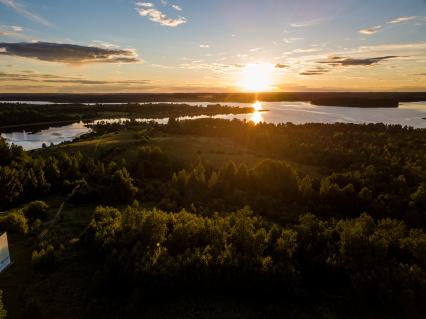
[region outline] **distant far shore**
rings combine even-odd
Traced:
[[[6,93],[0,94],[0,101],[41,101],[57,103],[113,103],[172,102],[222,102],[251,103],[256,101],[269,102],[300,101],[310,102],[317,105],[357,107],[397,107],[400,102],[415,102],[426,101],[426,92],[366,92],[360,93],[356,92],[278,92],[276,93],[166,93],[119,93],[97,94],[58,94],[44,93],[36,94]]]
[[[350,107],[359,108],[398,108],[400,103],[398,99],[382,98],[375,98],[353,97],[327,97],[323,98],[318,98],[311,101],[310,102],[315,105],[322,106]]]

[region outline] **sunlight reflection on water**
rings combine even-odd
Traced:
[[[291,122],[295,124],[312,123],[334,123],[338,122],[351,123],[375,123],[398,124],[405,126],[411,126],[415,128],[426,128],[426,102],[401,103],[399,108],[380,108],[368,109],[344,107],[338,107],[318,106],[305,102],[259,102],[254,104],[236,103],[222,103],[230,106],[253,107],[256,111],[250,114],[224,115],[213,116],[210,118],[217,118],[230,120],[235,119],[250,121],[257,125],[262,122],[275,124]],[[66,141],[71,141],[76,137],[91,130],[81,122],[65,126],[47,129],[33,134],[28,132],[21,131],[0,134],[5,138],[7,142],[22,146],[27,150],[35,149],[41,147],[43,143],[50,145],[50,143],[57,144]],[[161,119],[137,119],[137,121],[154,121],[161,124],[168,123],[168,118]],[[189,102],[185,104],[193,105],[208,106],[211,102]],[[197,116],[193,117],[184,117],[178,119],[180,120],[204,118],[209,116]],[[104,121],[112,123],[127,119],[121,119],[98,120],[94,122]]]
[[[258,123],[263,122],[263,118],[261,112],[257,111],[255,111],[251,116],[249,120],[255,124],[260,124]]]
[[[263,122],[262,111],[264,110],[263,107],[262,103],[258,101],[256,101],[252,106],[255,111],[251,115],[249,119],[250,122],[252,122],[257,125],[258,124],[262,122]]]

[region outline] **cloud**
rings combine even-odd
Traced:
[[[149,80],[95,80],[87,79],[79,77],[71,77],[48,74],[44,74],[36,73],[26,70],[28,71],[21,71],[21,73],[14,73],[0,72],[0,82],[33,82],[49,84],[68,84],[91,85],[144,85],[152,82]]]
[[[263,49],[258,47],[257,48],[253,48],[248,51],[250,52],[257,52]]]
[[[209,70],[215,72],[221,73],[228,72],[233,72],[242,68],[245,67],[245,64],[232,64],[214,63],[210,63],[199,61],[191,61],[191,63],[187,63],[181,64],[178,66],[183,69],[190,70]]]
[[[163,26],[172,27],[176,27],[183,24],[187,23],[187,18],[180,16],[174,19],[169,17],[162,12],[156,9],[154,4],[149,2],[136,2],[136,9],[140,16],[147,17],[152,21],[158,23]]]
[[[290,52],[291,53],[310,53],[322,51],[324,49],[317,47],[312,47],[314,48],[300,49],[296,49]]]
[[[324,19],[314,19],[312,20],[305,21],[301,22],[298,22],[290,24],[291,27],[294,28],[303,28],[313,26],[318,24],[324,21],[322,20]]]
[[[16,32],[21,32],[25,29],[23,27],[19,26],[11,26],[11,29]]]
[[[110,43],[105,41],[97,40],[93,40],[92,42],[103,48],[112,49],[118,49],[119,47],[118,45]]]
[[[377,64],[383,61],[398,58],[401,56],[386,56],[367,58],[354,58],[334,56],[332,56],[327,58],[327,60],[320,61],[317,63],[326,64],[332,66],[341,66],[345,67],[350,66],[368,66]]]
[[[359,29],[359,33],[366,35],[372,35],[378,32],[382,27],[383,26],[378,25],[376,26],[375,26],[368,28],[360,30]]]
[[[199,47],[202,48],[206,49],[210,48],[210,45],[208,44],[200,44]]]
[[[52,27],[52,24],[47,20],[41,16],[34,12],[30,10],[24,5],[15,0],[0,0],[0,4],[1,3],[11,8],[19,14],[33,21],[48,27]]]
[[[17,26],[0,25],[0,35],[5,36],[19,36],[24,29],[23,27]]]
[[[282,64],[277,64],[276,63],[275,68],[280,69],[288,68],[288,65]]]
[[[59,62],[71,64],[104,63],[131,63],[140,61],[135,52],[129,49],[123,50],[102,48],[90,46],[84,46],[72,44],[51,43],[43,42],[31,42],[9,43],[0,42],[0,55],[4,55],[36,59],[38,60],[52,62]]]
[[[330,70],[320,67],[317,67],[306,70],[298,74],[305,76],[309,76],[322,75],[326,73],[330,72]]]
[[[303,38],[297,37],[291,37],[289,38],[283,38],[283,42],[289,44],[294,43],[294,42],[303,40]]]
[[[391,44],[383,44],[368,46],[361,46],[359,49],[360,52],[387,51],[404,51],[406,52],[410,50],[413,51],[417,51],[422,52],[420,51],[426,50],[426,42],[415,42],[417,43],[413,43]]]
[[[183,11],[183,9],[178,5],[172,5],[172,8],[178,11]]]
[[[393,20],[386,22],[389,24],[396,24],[408,21],[413,20],[417,18],[417,16],[401,16],[403,17],[399,17]]]

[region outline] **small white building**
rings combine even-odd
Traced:
[[[1,273],[5,270],[11,265],[11,261],[8,244],[7,233],[5,233],[0,236],[0,273]]]

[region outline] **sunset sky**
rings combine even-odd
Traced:
[[[0,92],[197,92],[264,91],[426,91],[426,0],[177,0],[149,0],[145,1],[113,0],[0,0]]]

